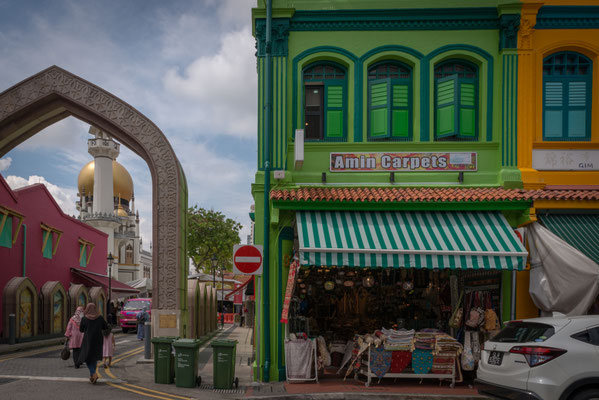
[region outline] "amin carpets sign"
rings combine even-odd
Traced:
[[[391,153],[383,152],[375,153],[330,153],[330,172],[378,172],[387,171],[416,172],[439,171],[477,171],[477,152],[442,152],[434,153],[412,152],[395,152]]]

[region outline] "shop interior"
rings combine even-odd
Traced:
[[[433,360],[443,352],[435,342],[453,342],[451,368],[446,366],[439,371],[459,382],[462,378],[460,356],[466,343],[468,352],[472,351],[473,371],[480,356],[480,345],[498,330],[501,317],[501,270],[456,270],[389,268],[359,268],[312,266],[308,267],[302,266],[297,273],[295,288],[290,304],[288,330],[290,338],[314,338],[315,356],[318,360],[311,372],[319,369],[321,375],[331,372],[342,375],[358,374],[358,369],[352,370],[352,365],[368,365],[372,352],[388,350],[430,351],[429,368],[419,372],[425,377],[427,372],[434,374]],[[401,370],[402,374],[378,374],[377,378],[406,376],[416,372],[416,365],[406,364]],[[408,345],[395,346],[404,340]],[[470,365],[465,365],[465,371],[470,370]],[[361,350],[364,357],[356,356]],[[484,315],[490,319],[485,324]],[[371,347],[370,353],[363,347]],[[368,344],[359,348],[362,342]]]

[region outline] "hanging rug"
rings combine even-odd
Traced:
[[[400,373],[409,365],[412,360],[412,355],[411,351],[393,351],[392,354],[391,366],[389,372],[394,373]]]
[[[387,351],[382,347],[371,349],[371,354],[370,369],[378,378],[382,378],[389,370],[391,365],[392,353],[391,351]]]
[[[433,365],[433,355],[431,350],[425,350],[417,349],[412,352],[412,366],[414,373],[419,374],[427,374],[431,369]]]

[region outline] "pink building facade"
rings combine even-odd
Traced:
[[[65,214],[44,185],[38,184],[14,190],[10,188],[4,178],[0,175],[0,271],[0,289],[2,290],[0,328],[2,338],[7,338],[9,333],[9,314],[14,313],[16,317],[16,340],[32,337],[57,334],[63,332],[70,317],[77,306],[94,301],[105,316],[108,293],[106,272],[107,266],[107,235],[91,226]],[[113,288],[125,292],[132,289],[112,279]]]

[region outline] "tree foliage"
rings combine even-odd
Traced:
[[[233,246],[240,243],[239,235],[242,225],[232,219],[228,218],[220,212],[212,210],[207,210],[196,205],[188,209],[188,225],[187,248],[188,256],[192,261],[197,272],[211,273],[212,257],[216,256],[218,260],[218,267],[224,267],[228,270],[232,270],[232,256]]]

